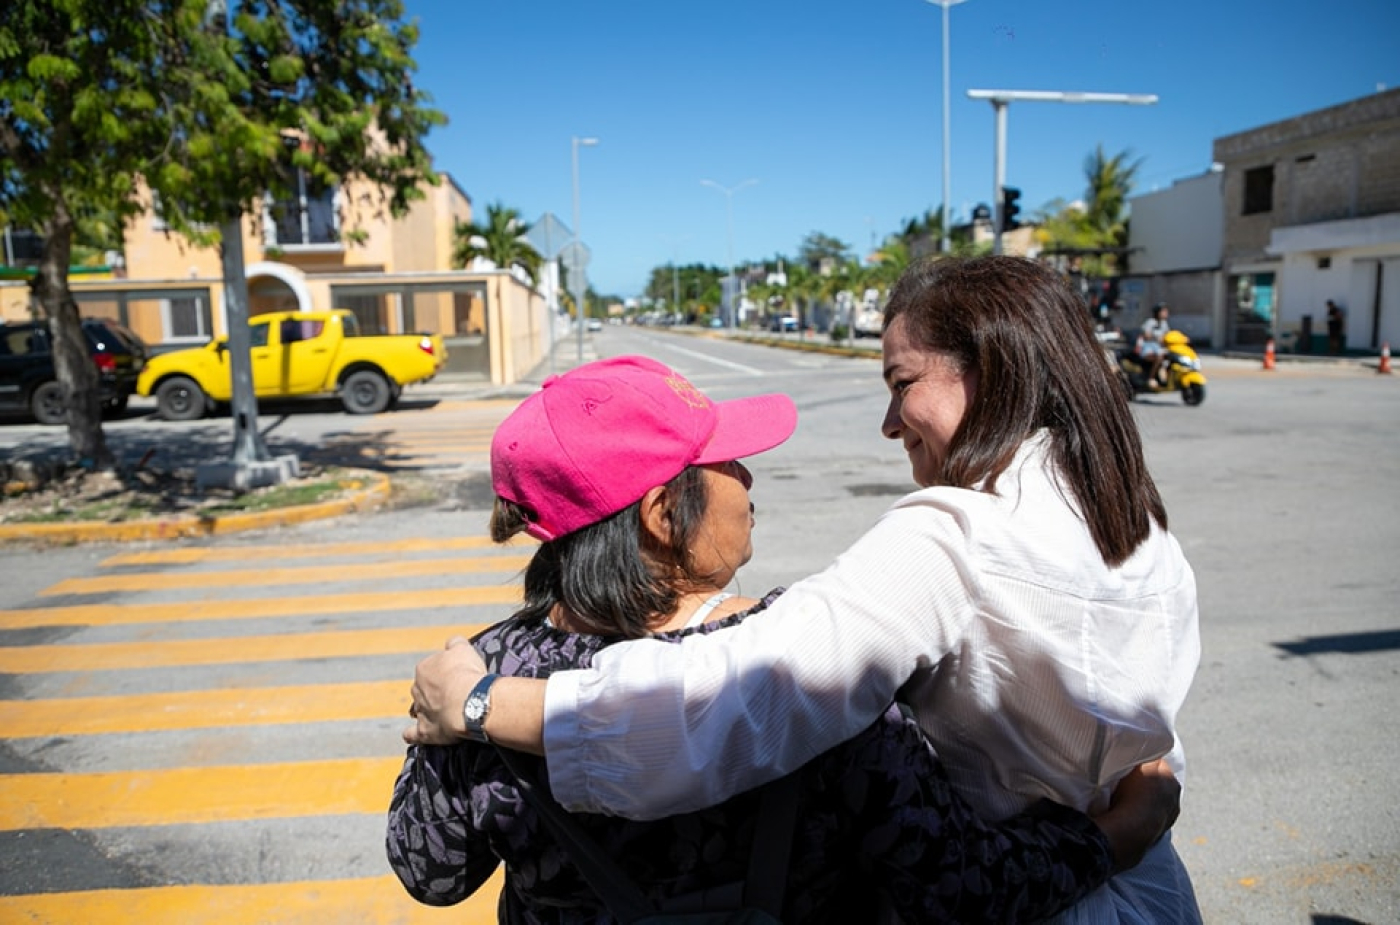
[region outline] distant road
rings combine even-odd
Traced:
[[[450,634],[509,614],[527,547],[492,548],[484,539],[490,496],[484,480],[488,434],[513,403],[436,400],[368,419],[312,411],[269,420],[272,436],[316,453],[345,452],[392,467],[432,489],[414,507],[253,535],[121,547],[5,548],[0,607],[0,921],[164,923],[494,921],[493,896],[478,895],[469,909],[430,910],[409,901],[383,862],[383,812],[403,753],[399,738],[413,664]],[[1181,724],[1191,772],[1176,837],[1210,923],[1400,922],[1400,712],[1395,701],[1400,668],[1400,490],[1400,381],[1358,368],[1278,369],[1207,357],[1210,393],[1198,409],[1167,396],[1139,402],[1135,411],[1175,530],[1198,574],[1205,655]],[[600,355],[646,352],[674,366],[715,398],[782,390],[795,396],[802,421],[788,444],[755,460],[756,560],[739,575],[742,592],[755,594],[823,567],[911,485],[902,452],[877,432],[885,401],[878,363],[610,326],[589,342]],[[226,438],[224,418],[209,433],[130,420],[114,428],[178,454]],[[0,448],[33,439],[36,429],[0,427]]]

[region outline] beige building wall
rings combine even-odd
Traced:
[[[471,199],[448,175],[437,186],[425,186],[425,198],[413,203],[409,213],[398,219],[389,218],[374,190],[348,183],[335,200],[342,214],[339,242],[283,246],[270,244],[268,214],[246,216],[242,223],[250,312],[350,307],[369,333],[441,333],[449,346],[449,371],[505,385],[516,381],[544,360],[548,348],[547,307],[540,292],[510,273],[498,270],[470,273],[450,266],[455,225],[472,221]],[[201,343],[226,333],[221,264],[217,247],[197,245],[164,227],[146,193],[147,209],[125,229],[126,280],[73,284],[83,314],[123,320],[158,351]],[[0,285],[0,310],[4,317],[28,318],[28,288],[23,282]],[[363,233],[363,240],[350,241],[345,234],[353,229]]]

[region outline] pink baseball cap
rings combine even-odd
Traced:
[[[540,391],[527,398],[495,431],[491,451],[491,469],[495,494],[533,512],[529,534],[546,542],[600,521],[640,500],[649,489],[665,484],[689,466],[722,463],[761,453],[784,442],[795,430],[797,413],[792,399],[782,394],[768,394],[714,403],[682,376],[660,363],[642,356],[625,356],[595,361],[545,381]]]

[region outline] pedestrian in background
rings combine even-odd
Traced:
[[[1340,355],[1344,348],[1344,316],[1342,311],[1332,298],[1326,301],[1327,308],[1326,317],[1329,353],[1333,355]]]

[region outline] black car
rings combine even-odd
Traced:
[[[42,424],[64,424],[66,419],[62,390],[56,378],[52,349],[52,335],[47,321],[6,324],[0,321],[0,411],[29,413]],[[84,318],[82,327],[99,374],[99,392],[104,412],[119,413],[124,410],[148,355],[145,343],[129,329],[110,319]]]

